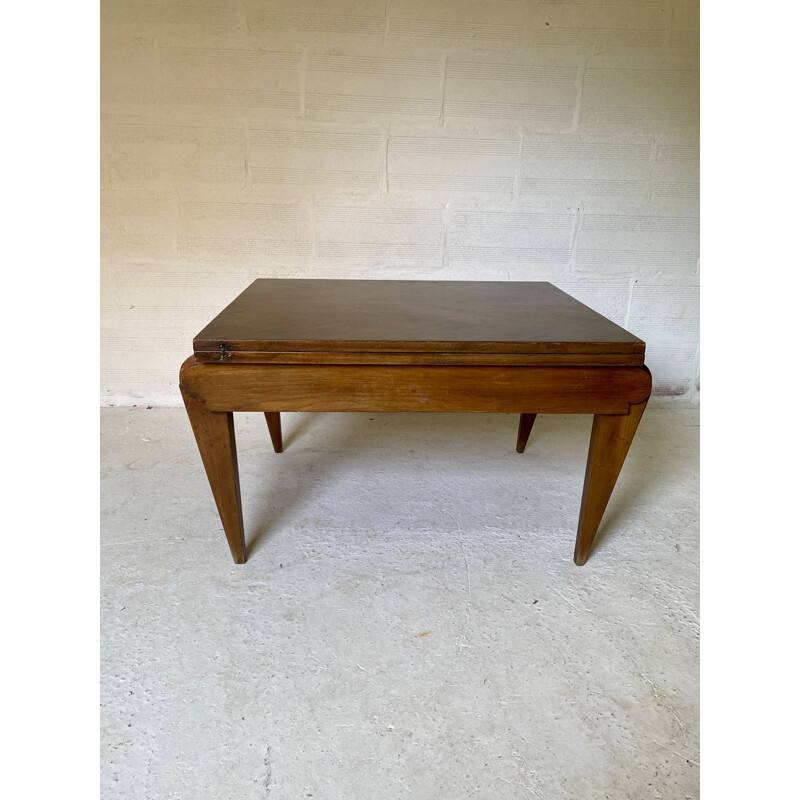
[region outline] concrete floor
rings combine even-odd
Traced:
[[[571,561],[591,417],[539,416],[525,455],[514,453],[517,419],[511,415],[284,414],[285,454],[273,454],[262,414],[236,415],[249,561],[233,565],[184,410],[132,408],[102,411],[102,798],[115,798],[393,800],[665,798],[698,798],[698,454],[698,411],[647,409],[587,565],[579,569]]]

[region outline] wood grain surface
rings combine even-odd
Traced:
[[[391,411],[492,412],[531,413],[627,413],[630,404],[649,396],[651,382],[649,372],[643,367],[556,367],[366,366],[209,364],[188,359],[181,372],[181,390],[205,402],[211,411]]]
[[[640,339],[547,282],[487,282],[257,279],[194,338],[194,351],[200,360],[214,361],[239,360],[265,361],[276,352],[298,360],[301,353],[330,353],[341,359],[350,354],[511,354],[550,357],[548,363],[575,363],[575,356],[592,356],[594,364],[619,364],[621,356],[642,364],[645,345]],[[557,355],[572,355],[572,361],[559,362]],[[605,354],[613,357],[611,361],[603,361]]]

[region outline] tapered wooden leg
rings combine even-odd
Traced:
[[[283,447],[281,425],[280,412],[264,412],[273,446],[275,452],[279,453],[283,452]]]
[[[537,415],[535,414],[521,414],[519,422],[516,450],[517,453],[523,453],[525,449],[527,442]]]
[[[232,412],[209,412],[204,402],[195,399],[182,389],[183,398],[231,552],[234,562],[238,564],[246,563],[246,554],[233,417]]]
[[[628,415],[595,415],[593,424],[573,562],[580,566],[585,564],[605,510],[648,400],[630,406]]]

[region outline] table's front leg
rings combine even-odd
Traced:
[[[234,562],[239,565],[245,563],[246,555],[233,415],[229,412],[213,412],[208,410],[205,402],[193,396],[182,379],[180,388],[184,402],[219,513]]]
[[[574,555],[574,563],[580,566],[586,563],[593,542],[608,502],[647,403],[647,399],[631,405],[628,414],[596,414],[594,417]]]

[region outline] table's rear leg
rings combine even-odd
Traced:
[[[516,448],[516,453],[523,453],[524,451],[534,423],[537,415],[535,414],[526,414],[524,413],[520,415]]]
[[[585,564],[604,512],[647,403],[647,399],[639,403],[630,405],[629,413],[622,415],[598,415],[594,416],[574,557],[574,562],[579,566]]]
[[[205,403],[194,398],[182,389],[183,398],[228,542],[234,563],[245,564],[246,554],[233,416],[232,412],[209,412]]]
[[[283,452],[283,447],[280,412],[264,412],[274,450],[277,454]]]

